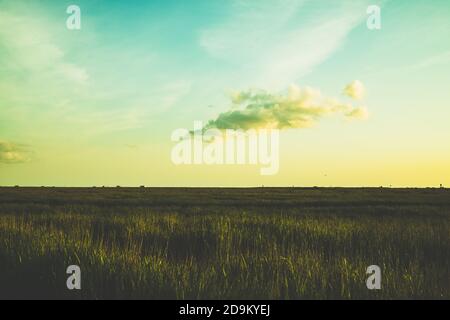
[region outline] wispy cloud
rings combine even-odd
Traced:
[[[349,97],[353,99],[359,100],[363,99],[366,92],[366,91],[365,87],[361,81],[357,80],[356,80],[344,87],[344,94]]]
[[[240,68],[241,72],[247,74],[251,83],[255,83],[262,87],[280,88],[296,81],[332,56],[342,45],[352,29],[365,18],[365,1],[350,6],[347,2],[329,3],[324,9],[323,5],[320,11],[314,9],[314,1],[292,0],[264,0],[256,2],[240,1],[236,0],[232,2],[233,12],[226,22],[203,31],[200,40],[201,46],[214,57],[225,60]],[[303,12],[314,11],[314,19],[303,17]]]
[[[119,103],[114,100],[114,91],[109,98],[107,97],[102,98],[101,108],[99,107],[89,112],[85,110],[78,111],[78,110],[60,108],[60,111],[55,115],[60,119],[75,126],[84,128],[83,134],[92,135],[138,129],[146,126],[154,115],[168,110],[190,92],[191,88],[191,82],[180,80],[147,88],[145,93],[139,92],[134,96],[126,93],[118,99],[120,102],[124,101],[124,105],[115,107]]]
[[[220,129],[241,129],[245,130],[267,128],[282,129],[297,128],[297,129],[310,127],[314,125],[324,117],[337,114],[341,114],[348,119],[365,119],[368,115],[367,109],[362,106],[357,106],[347,103],[343,103],[335,99],[324,96],[319,90],[307,87],[303,89],[295,85],[291,85],[287,94],[277,94],[262,90],[253,90],[233,93],[231,97],[233,108],[229,111],[221,114],[214,120],[209,121],[205,129],[215,128]]]
[[[87,70],[67,60],[64,51],[52,37],[52,33],[47,30],[52,30],[52,26],[32,15],[25,14],[19,15],[4,11],[0,12],[0,40],[7,50],[7,58],[2,61],[0,65],[4,73],[11,72],[17,74],[24,73],[28,78],[33,77],[37,81],[49,81],[53,79],[57,81],[66,80],[81,84],[86,83],[89,78]]]
[[[191,81],[179,75],[171,76],[156,72],[155,54],[139,46],[133,47],[116,44],[110,47],[92,40],[99,36],[94,28],[86,28],[78,33],[65,29],[64,10],[58,20],[38,7],[35,13],[31,8],[26,10],[18,3],[8,1],[8,5],[0,4],[0,42],[2,49],[0,63],[0,116],[7,119],[17,130],[36,131],[45,124],[45,130],[40,130],[33,135],[48,135],[53,139],[67,133],[94,135],[139,128],[147,125],[149,119],[168,110],[191,91]],[[74,47],[81,48],[85,41],[92,57],[90,62],[80,54],[68,51]],[[47,134],[52,130],[59,130],[58,135]]]
[[[22,145],[9,142],[5,141],[0,141],[0,163],[7,164],[14,164],[23,163],[27,162],[31,160],[31,152],[28,147]]]
[[[447,51],[424,59],[413,65],[409,67],[409,69],[416,70],[435,66],[445,64],[450,64],[450,51]]]

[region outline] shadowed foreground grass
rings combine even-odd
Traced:
[[[208,189],[209,201],[205,199],[206,190],[190,191],[187,197],[182,190],[118,190],[91,191],[89,200],[77,190],[46,190],[0,189],[0,227],[0,298],[118,299],[356,299],[450,299],[449,271],[450,233],[449,192],[437,190],[427,196],[421,191],[409,191],[398,197],[380,197],[376,189],[361,193],[355,189],[352,204],[345,205],[340,199],[352,196],[350,191],[276,189],[269,197],[264,195],[267,190],[242,191],[242,195],[234,191]],[[71,292],[66,289],[66,267],[74,263],[82,268],[82,291]],[[375,264],[382,268],[382,291],[369,291],[366,287],[366,267]],[[108,204],[108,199],[131,201],[125,193],[134,194],[135,202]],[[254,195],[242,203],[236,203],[246,198],[251,191]],[[161,196],[165,197],[165,203],[158,202]]]

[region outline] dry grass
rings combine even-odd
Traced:
[[[207,189],[192,190],[134,189],[83,189],[0,189],[0,279],[0,298],[192,299],[450,299],[449,271],[450,233],[450,192],[441,190],[419,190],[267,189],[229,190]],[[82,291],[70,293],[65,286],[67,265],[78,264],[82,270]],[[369,291],[365,286],[367,266],[377,264],[383,270],[382,291]]]

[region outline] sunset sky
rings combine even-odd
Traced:
[[[131,1],[106,0],[38,1],[0,0],[0,185],[59,186],[260,186],[429,186],[450,185],[450,2],[446,0],[335,1],[321,0],[215,0],[177,1],[173,0]],[[263,128],[281,118],[289,125],[276,124],[280,130],[280,167],[277,175],[261,177],[258,165],[174,165],[171,159],[172,133],[179,128],[193,129],[194,121],[235,123],[238,117],[240,127]],[[298,106],[311,96],[322,112],[308,125],[293,118],[291,104]],[[75,4],[81,8],[81,30],[70,30],[66,28],[67,6]],[[369,30],[366,25],[368,5],[380,5],[382,30]],[[256,109],[249,109],[245,94],[262,96]],[[329,104],[347,107],[341,112],[328,112]],[[288,101],[279,107],[274,101]]]

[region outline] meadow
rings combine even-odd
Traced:
[[[308,188],[200,189],[126,188],[0,188],[0,299],[7,299],[264,299],[450,299],[450,189],[398,189],[376,188],[335,189]],[[70,292],[66,287],[66,268],[70,265],[80,265],[82,272],[82,290]],[[368,290],[366,286],[366,267],[377,264],[382,269],[382,290]]]

